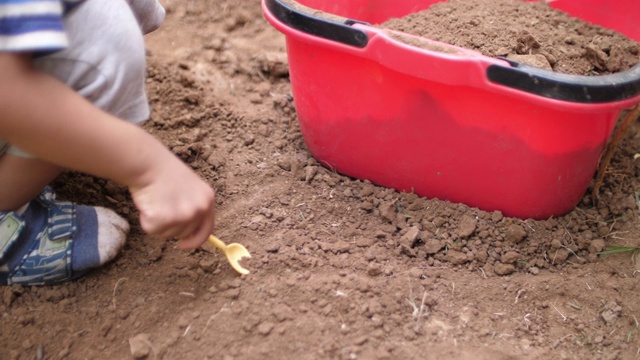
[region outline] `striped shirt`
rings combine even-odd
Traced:
[[[68,46],[68,40],[63,25],[63,17],[71,8],[85,0],[0,0],[0,52],[49,52],[63,49]]]

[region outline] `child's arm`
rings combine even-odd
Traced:
[[[112,116],[97,108],[59,81],[32,68],[29,56],[4,53],[0,54],[0,133],[4,140],[44,160],[60,166],[113,180],[129,188],[134,202],[140,213],[140,225],[148,233],[166,237],[176,237],[180,238],[179,247],[186,249],[199,247],[213,230],[215,208],[214,193],[212,188],[157,140],[141,128]]]

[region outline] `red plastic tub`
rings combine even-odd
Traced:
[[[397,1],[381,0],[262,0],[263,11],[269,22],[285,35],[294,101],[304,139],[313,156],[324,165],[346,175],[422,196],[458,202],[489,211],[499,210],[508,216],[539,219],[562,215],[574,207],[587,189],[621,111],[640,102],[640,65],[619,74],[596,76],[566,75],[482,55],[476,52],[422,38],[414,39],[434,47],[409,45],[391,37],[387,31],[369,25],[425,9],[439,1],[412,0]],[[640,29],[635,22],[635,14],[640,14],[640,0],[556,0],[551,5],[585,20],[614,29],[636,40],[640,40]]]

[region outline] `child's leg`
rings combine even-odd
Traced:
[[[16,211],[0,211],[0,283],[47,284],[63,281],[82,275],[86,270],[99,266],[112,259],[123,244],[128,230],[127,222],[111,211],[100,207],[90,207],[57,201],[48,187],[35,200],[29,201],[50,181],[59,173],[60,169],[53,165],[20,154],[21,150],[9,147],[8,153],[0,156],[0,208]],[[65,26],[69,34],[70,47],[66,50],[32,60],[34,67],[62,81],[103,110],[134,123],[138,123],[148,118],[149,110],[144,88],[145,52],[141,30],[125,0],[93,0],[84,2],[66,19]],[[23,199],[27,206],[18,205]]]
[[[144,86],[145,72],[145,55],[144,42],[139,24],[125,0],[92,0],[82,4],[66,19],[65,24],[69,39],[69,48],[48,56],[36,57],[33,61],[33,66],[63,82],[98,107],[122,119],[138,124],[149,117],[149,107]],[[9,146],[8,154],[3,155],[0,150],[0,210],[11,210],[23,205],[38,195],[42,189],[63,170],[58,167],[30,157],[19,149]],[[148,11],[152,11],[156,22],[160,17],[157,9],[147,5]],[[152,2],[136,1],[143,4]],[[23,156],[11,156],[17,154]]]
[[[35,158],[18,156],[10,154],[5,154],[0,156],[0,211],[8,211],[17,209],[35,198],[42,190],[47,185],[63,171],[60,167]]]

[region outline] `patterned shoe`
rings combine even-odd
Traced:
[[[31,201],[22,215],[12,211],[0,213],[0,284],[49,285],[74,279],[114,258],[124,243],[129,229],[128,223],[112,211],[104,208],[85,206],[63,201],[56,201],[53,191],[47,186],[36,200]]]

